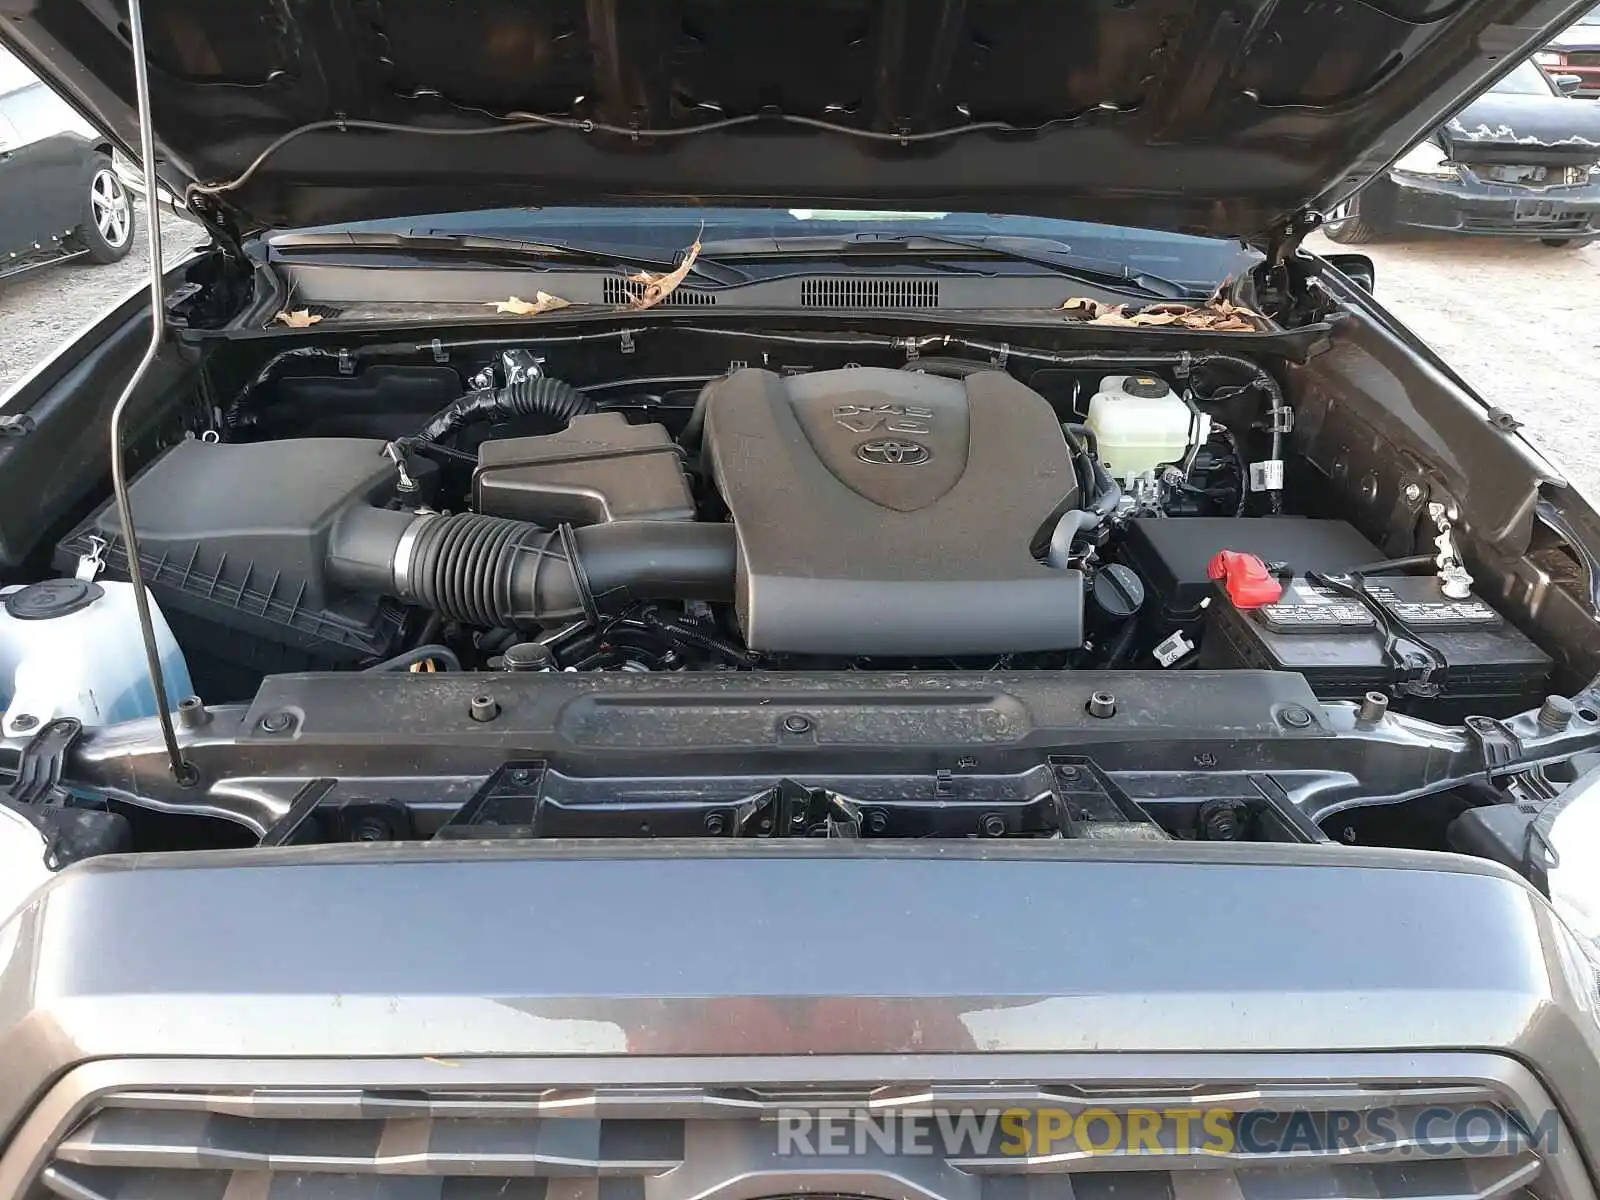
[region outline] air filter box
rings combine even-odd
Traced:
[[[378,439],[308,438],[259,443],[225,444],[186,440],[164,451],[130,483],[130,500],[140,541],[143,575],[191,660],[197,652],[264,673],[351,665],[397,653],[401,646],[407,611],[398,601],[336,591],[324,574],[328,534],[336,518],[353,503],[384,503],[393,496],[397,474]],[[108,578],[127,579],[127,554],[115,502],[105,505],[57,545],[55,566],[70,577],[83,557],[98,557]]]

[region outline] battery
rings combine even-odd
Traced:
[[[1142,518],[1129,521],[1121,557],[1139,573],[1153,602],[1144,606],[1153,634],[1162,635],[1177,627],[1197,635],[1205,606],[1215,591],[1207,570],[1212,559],[1222,549],[1250,553],[1270,565],[1296,573],[1311,571],[1334,573],[1376,561],[1386,557],[1347,522],[1293,516]]]
[[[1201,646],[1200,666],[1210,668],[1254,668],[1297,672],[1305,677],[1317,694],[1324,699],[1357,699],[1369,690],[1388,691],[1403,673],[1385,650],[1385,625],[1402,638],[1408,631],[1436,651],[1441,661],[1432,681],[1441,684],[1438,700],[1453,712],[1468,709],[1490,715],[1523,709],[1539,701],[1552,666],[1550,657],[1485,601],[1473,595],[1463,599],[1446,598],[1434,576],[1371,577],[1364,580],[1365,594],[1386,617],[1382,625],[1370,607],[1360,599],[1296,576],[1287,580],[1279,602],[1246,611],[1235,607],[1220,588],[1214,589]]]

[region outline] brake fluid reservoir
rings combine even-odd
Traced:
[[[1192,442],[1203,442],[1209,433],[1209,417],[1198,417],[1163,380],[1150,375],[1105,376],[1090,403],[1085,424],[1095,435],[1101,460],[1111,474],[1123,482],[1184,458]]]
[[[0,700],[6,709],[0,729],[6,736],[24,736],[54,717],[75,717],[92,727],[157,715],[157,706],[147,667],[132,584],[124,582],[93,583],[75,579],[60,579],[13,589],[0,598]],[[185,659],[153,597],[149,604],[169,703],[174,704],[194,691]]]

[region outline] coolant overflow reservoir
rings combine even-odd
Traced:
[[[1209,433],[1209,418],[1195,414],[1163,379],[1151,375],[1104,376],[1089,406],[1086,424],[1096,437],[1100,458],[1110,473],[1123,482],[1155,470],[1162,465],[1182,461],[1192,442],[1203,442]]]
[[[0,698],[6,711],[0,729],[7,736],[26,736],[55,717],[74,717],[92,727],[156,715],[157,707],[146,664],[132,584],[124,582],[95,583],[74,579],[60,579],[9,590],[0,599]],[[185,659],[163,615],[151,597],[150,608],[169,702],[174,704],[194,691]]]

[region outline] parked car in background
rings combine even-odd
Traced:
[[[1600,5],[1596,5],[1555,38],[1535,56],[1540,65],[1554,72],[1570,74],[1579,80],[1574,96],[1589,99],[1600,97]]]
[[[10,53],[0,48],[0,278],[51,263],[77,259],[109,264],[126,256],[133,242],[134,212],[126,184],[113,166],[111,143],[98,134]]]
[[[1574,102],[1534,60],[1520,65],[1402,157],[1392,167],[1330,213],[1322,230],[1340,244],[1364,244],[1395,233],[1402,227],[1536,239],[1551,247],[1578,248],[1595,240],[1600,219],[1600,106]]]

